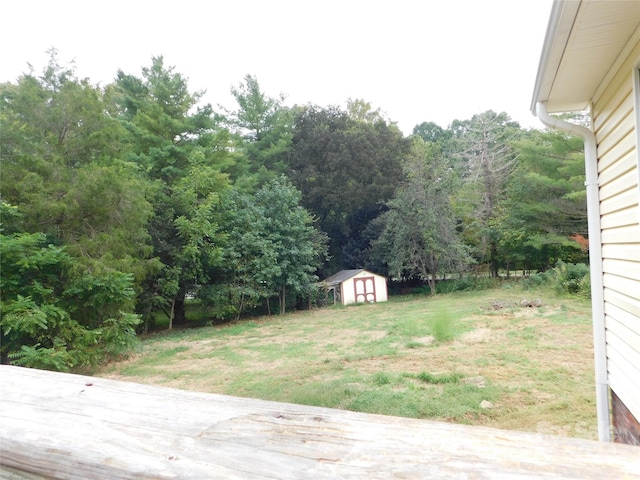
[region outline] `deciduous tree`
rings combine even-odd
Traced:
[[[373,245],[388,265],[390,274],[397,278],[416,275],[428,282],[432,293],[435,293],[435,283],[438,275],[457,272],[461,273],[471,263],[471,259],[456,230],[457,223],[450,200],[456,184],[454,175],[446,158],[434,153],[430,144],[426,143],[419,138],[414,138],[412,153],[405,165],[405,181],[396,191],[394,198],[388,202],[389,210],[381,215],[378,221],[382,224],[382,233]]]
[[[391,198],[402,177],[402,164],[411,144],[396,127],[381,120],[373,122],[353,118],[346,112],[334,107],[323,108],[308,106],[296,119],[293,147],[290,158],[290,176],[295,185],[302,191],[304,206],[317,216],[319,227],[329,235],[331,262],[324,273],[331,273],[341,269],[363,267],[365,262],[363,254],[368,247],[368,238],[365,233],[369,223],[385,209],[384,203]]]
[[[209,286],[207,300],[215,305],[219,316],[225,317],[241,315],[245,309],[256,307],[261,300],[266,300],[269,312],[269,298],[278,296],[281,314],[285,312],[289,298],[302,297],[309,298],[317,279],[315,272],[326,256],[326,236],[315,228],[313,217],[301,205],[301,193],[283,176],[270,181],[253,194],[229,190],[220,204],[220,218],[225,230],[226,241],[224,245],[223,259],[216,275],[218,282]]]

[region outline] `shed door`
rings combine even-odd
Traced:
[[[374,277],[363,277],[354,279],[355,294],[355,298],[356,302],[361,303],[367,302],[372,303],[376,301],[375,284]]]

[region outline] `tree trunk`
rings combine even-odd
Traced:
[[[186,325],[186,312],[184,299],[176,299],[175,303],[174,320],[174,324],[179,325]]]
[[[286,308],[286,294],[285,285],[283,285],[282,288],[280,296],[280,313],[281,315],[285,314]]]
[[[429,278],[429,282],[430,290],[432,295],[436,295],[436,284],[437,274],[436,259],[435,255],[432,251],[429,255],[430,256],[431,268],[431,274]]]
[[[495,242],[491,242],[490,253],[490,260],[491,276],[495,278],[499,277],[499,266],[498,259],[497,246]]]
[[[432,295],[436,295],[436,284],[435,286],[436,281],[434,276],[432,275],[428,277],[428,284],[430,288],[430,292]]]
[[[186,323],[185,295],[185,291],[181,288],[174,300],[173,313],[173,325],[185,325]]]
[[[149,329],[149,325],[151,316],[152,306],[151,302],[149,302],[149,306],[147,310],[147,313],[144,318],[144,331],[143,331],[145,335],[148,334]]]
[[[176,301],[175,297],[174,297],[171,308],[169,318],[169,327],[167,327],[171,330],[173,326],[173,323],[175,311],[175,307]]]
[[[236,320],[237,322],[240,318],[243,307],[245,295],[243,294],[241,294],[241,299],[240,304],[237,315],[236,316]]]

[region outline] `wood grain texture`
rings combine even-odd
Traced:
[[[48,372],[0,365],[0,464],[16,471],[58,479],[178,479],[235,478],[258,479],[442,478],[455,479],[568,478],[598,479],[611,478],[636,478],[640,473],[640,451],[638,447],[545,435],[335,410],[157,387],[83,376]]]

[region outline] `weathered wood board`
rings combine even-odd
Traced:
[[[0,464],[5,467],[0,477],[19,478],[19,472],[54,479],[184,479],[231,478],[256,479],[380,479],[403,478],[493,479],[534,478],[630,479],[640,477],[640,449],[636,447],[537,434],[376,415],[185,391],[76,375],[56,373],[0,365]]]

